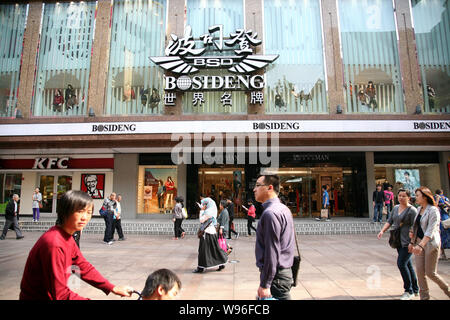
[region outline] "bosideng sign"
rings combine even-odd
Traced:
[[[277,59],[279,55],[255,55],[252,48],[262,44],[261,40],[257,39],[257,34],[250,30],[238,29],[225,40],[223,34],[223,25],[215,25],[208,28],[208,33],[199,37],[204,47],[196,49],[196,43],[192,35],[192,30],[190,26],[186,26],[184,37],[180,39],[173,33],[165,52],[165,57],[150,57],[151,60],[165,70],[178,75],[176,76],[166,75],[164,88],[166,92],[164,96],[165,105],[175,105],[176,96],[175,91],[198,91],[193,94],[193,105],[204,103],[204,96],[202,91],[213,90],[224,90],[221,100],[223,105],[232,104],[230,91],[243,90],[250,91],[252,104],[263,104],[263,97],[264,79],[262,75],[253,74],[254,72],[265,67]],[[225,69],[234,75],[191,75],[199,72],[202,69]],[[235,54],[225,56],[225,55],[203,56],[210,46],[214,50],[222,53],[227,49]]]

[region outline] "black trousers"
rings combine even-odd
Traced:
[[[108,242],[111,241],[113,239],[114,225],[113,213],[112,212],[108,212],[104,217],[105,223],[105,229],[103,242]]]
[[[181,237],[181,235],[184,231],[185,230],[181,227],[183,219],[175,219],[174,226],[174,234],[176,238],[177,238]]]
[[[252,216],[247,216],[247,221],[248,219],[247,223],[248,235],[251,235],[251,229],[253,229],[256,233],[256,228],[254,227],[252,223],[255,221],[255,218],[251,217]]]
[[[112,232],[112,237],[110,238],[114,239],[114,233],[116,229],[118,234],[120,240],[124,238],[124,236],[121,224],[121,219],[116,219],[112,221],[114,225]]]
[[[229,220],[229,230],[228,239],[231,239],[231,235],[233,232],[236,236],[238,234],[232,227],[232,225],[234,218],[230,217]]]

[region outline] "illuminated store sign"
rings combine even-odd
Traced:
[[[193,95],[193,105],[204,103],[204,95],[202,91],[213,90],[225,90],[219,101],[224,105],[232,105],[231,91],[243,90],[250,91],[250,104],[262,104],[264,100],[262,89],[264,88],[264,79],[262,75],[252,74],[277,59],[279,55],[255,55],[252,48],[259,45],[263,42],[257,38],[257,34],[250,30],[238,29],[225,40],[223,33],[223,25],[215,25],[208,28],[208,33],[199,37],[204,47],[196,49],[196,43],[192,35],[192,30],[190,26],[186,26],[184,37],[180,40],[175,34],[171,34],[171,38],[165,52],[165,57],[150,57],[151,60],[165,70],[178,75],[179,76],[165,75],[165,93],[164,97],[165,105],[170,106],[175,105],[176,95],[175,91],[196,91]],[[227,75],[200,75],[190,76],[204,69],[214,70],[224,69],[233,74]],[[211,46],[220,53],[226,51],[233,51],[234,55],[225,55],[204,56],[205,52]]]

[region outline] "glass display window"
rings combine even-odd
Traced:
[[[43,4],[43,14],[40,33],[40,44],[38,50],[38,60],[33,100],[33,116],[78,116],[87,114],[89,81],[93,39],[95,26],[96,2],[92,1],[82,1],[80,2],[60,2]]]
[[[175,204],[175,198],[177,195],[178,186],[177,175],[177,166],[139,166],[138,190],[137,202],[138,214],[171,214]]]
[[[28,6],[27,4],[0,4],[0,26],[1,30],[0,37],[0,74],[0,117],[11,117],[15,115],[17,101],[23,45],[24,35],[25,30]]]
[[[306,113],[328,113],[327,92],[325,77],[320,1],[314,0],[293,1],[289,0],[280,0],[278,1],[264,1],[264,46],[266,55],[279,54],[279,58],[266,69],[265,107],[267,114]]]
[[[397,35],[393,3],[393,0],[363,0],[359,1],[349,0],[338,0],[338,4],[341,44],[341,50],[343,59],[344,79],[344,92],[348,113],[404,113],[403,95],[400,66],[397,42]]]
[[[424,102],[424,112],[431,113],[450,113],[450,41],[449,36],[450,14],[450,10],[448,1],[438,0],[411,0],[412,11],[418,61],[419,65]]]
[[[235,47],[224,46],[222,42],[230,40],[230,35],[234,33],[239,29],[244,29],[244,4],[243,0],[187,0],[186,5],[186,25],[191,27],[192,36],[197,48],[206,48],[203,56],[227,56],[234,55],[234,51]],[[247,113],[247,94],[242,90],[228,90],[222,89],[217,91],[211,90],[188,91],[183,94],[183,112],[187,114],[243,114]],[[203,76],[203,75],[224,77],[234,75],[224,69],[219,70],[210,69],[198,71],[195,76]],[[211,33],[213,43],[218,43],[222,50],[218,50],[216,45],[205,46],[201,36],[209,33],[209,28],[220,25],[222,29]]]
[[[150,57],[164,55],[165,44],[166,18],[167,5],[165,0],[138,0],[134,1],[122,0],[116,0],[113,5],[110,46],[109,69],[107,80],[105,113],[109,115],[120,115],[141,114],[160,115],[163,109],[163,70],[151,62]]]

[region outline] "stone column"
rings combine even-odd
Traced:
[[[39,38],[40,26],[42,11],[42,1],[37,1],[35,2],[30,2],[27,20],[27,26],[24,34],[24,38],[22,62],[18,95],[17,109],[20,110],[24,118],[29,118],[31,114],[31,107],[34,82],[34,77],[37,66],[36,56],[39,43]]]
[[[366,166],[367,187],[368,197],[368,204],[369,218],[373,220],[374,216],[374,210],[372,198],[372,195],[376,188],[375,185],[375,178],[374,157],[374,152],[365,152]]]
[[[448,165],[450,158],[450,152],[439,152],[439,162],[441,181],[441,187],[444,192],[444,195],[448,196],[450,193],[449,178],[449,170]],[[434,189],[430,191],[434,192]]]
[[[416,53],[416,44],[414,32],[412,25],[412,21],[410,7],[410,1],[399,0],[395,0],[397,27],[398,25],[399,45],[400,70],[401,69],[405,108],[407,114],[415,114],[416,106],[418,105],[422,106],[423,111],[424,102],[422,94],[422,89],[419,84],[420,80],[420,74],[417,56]]]
[[[262,54],[263,52],[264,41],[263,30],[263,18],[262,20],[263,12],[262,1],[258,0],[246,0],[245,3],[244,13],[245,15],[245,23],[244,30],[251,30],[258,33],[258,39],[263,40],[262,45],[256,47],[256,54]],[[247,95],[247,103],[248,107],[247,112],[248,114],[257,115],[263,115],[265,112],[265,104],[251,104],[250,92]],[[256,74],[263,75],[265,71],[260,70],[254,73]],[[264,102],[266,101],[267,97],[264,97]]]
[[[166,29],[166,41],[165,46],[167,46],[170,39],[170,35],[174,34],[181,38],[184,36],[184,20],[185,0],[171,0],[168,9],[168,23]],[[175,106],[165,106],[163,96],[160,102],[164,104],[163,111],[163,115],[181,115],[183,112],[183,103],[182,105],[183,94],[181,91],[177,91],[176,96],[176,101]],[[174,74],[166,73],[166,75],[172,75]]]
[[[335,0],[322,0],[322,16],[324,40],[324,46],[326,58],[326,65],[328,88],[328,99],[330,114],[336,114],[337,106],[340,104],[345,114],[346,107],[343,91],[344,84],[343,81],[343,64],[340,52],[340,40],[338,24],[338,13]]]
[[[93,43],[93,51],[91,59],[90,80],[90,84],[88,94],[88,107],[86,111],[89,112],[89,108],[92,107],[96,116],[104,115],[105,94],[106,92],[105,87],[107,84],[107,77],[109,65],[110,42],[111,32],[110,26],[111,12],[111,2],[108,0],[99,0],[98,4],[96,22],[95,35]]]
[[[139,154],[115,154],[114,159],[114,173],[112,189],[118,194],[121,194],[123,199],[121,206],[124,219],[136,219],[137,215],[137,190],[139,166]]]

